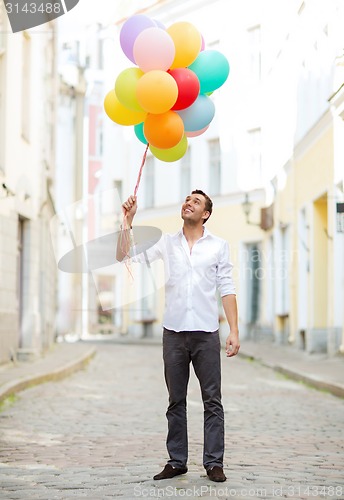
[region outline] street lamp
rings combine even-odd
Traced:
[[[249,219],[253,203],[249,200],[249,193],[246,192],[244,201],[242,204],[242,208],[246,218],[246,223],[250,225],[260,226],[261,224],[259,223],[251,222]]]

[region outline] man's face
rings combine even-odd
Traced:
[[[181,216],[184,221],[191,221],[197,224],[201,220],[207,219],[209,216],[209,211],[206,210],[205,205],[205,199],[203,195],[199,194],[191,194],[187,196],[181,208]]]

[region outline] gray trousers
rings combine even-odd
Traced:
[[[190,362],[192,362],[195,373],[199,381],[204,408],[204,431],[203,464],[206,470],[216,465],[223,467],[224,443],[224,414],[221,399],[221,379],[220,340],[218,331],[212,332],[195,331],[189,332],[175,332],[164,328],[163,335],[163,352],[165,379],[169,395],[169,403],[166,415],[168,422],[168,431],[166,443],[170,459],[168,462],[174,467],[185,467],[188,459],[188,446],[186,400],[190,369]]]

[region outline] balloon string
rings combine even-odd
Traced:
[[[130,251],[131,243],[135,243],[131,241],[130,229],[128,226],[127,219],[125,214],[123,214],[123,222],[121,228],[120,236],[122,253],[125,254],[125,264],[130,275],[133,280],[133,277],[130,266]],[[138,175],[138,176],[134,191],[134,196],[136,196],[140,184],[143,168],[145,163],[148,150],[150,144],[147,144],[142,160]]]
[[[139,186],[143,169],[143,167],[145,163],[148,150],[149,146],[148,142],[143,156],[142,161],[139,172],[136,184],[134,191],[134,195],[136,196]]]

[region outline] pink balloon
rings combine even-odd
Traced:
[[[133,53],[133,46],[138,35],[144,30],[156,26],[155,22],[147,16],[142,14],[138,14],[131,17],[126,20],[121,29],[120,34],[120,44],[123,51],[126,56],[135,64]]]
[[[152,70],[160,70],[165,71],[172,65],[175,55],[175,45],[170,35],[165,31],[157,27],[153,27],[144,30],[136,38],[133,48],[133,53],[136,64],[146,73]]]
[[[201,47],[200,51],[204,51],[205,49],[205,41],[203,36],[201,33]]]
[[[191,132],[185,132],[185,135],[188,137],[196,137],[204,133],[209,127],[209,125],[207,125],[207,126],[200,130]]]

